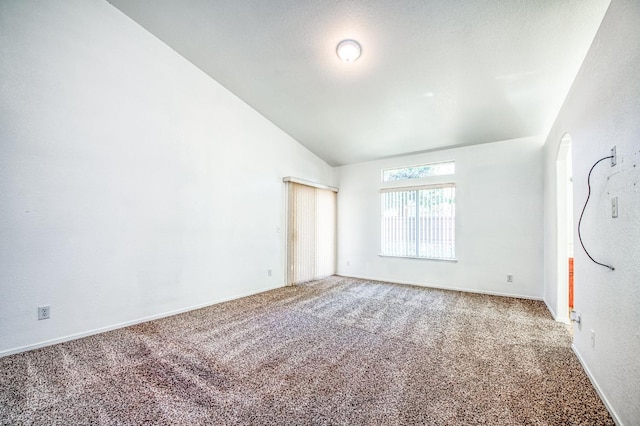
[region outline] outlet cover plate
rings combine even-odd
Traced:
[[[38,316],[38,320],[42,320],[49,319],[51,314],[50,310],[50,306],[41,306],[37,308]]]
[[[612,167],[616,165],[617,163],[617,158],[616,149],[615,145],[612,149],[611,147],[611,157],[612,155],[611,161],[611,165]]]

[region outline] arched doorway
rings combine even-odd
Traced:
[[[562,138],[558,149],[556,166],[557,202],[557,277],[557,321],[569,323],[569,313],[573,306],[573,264],[574,248],[573,203],[572,160],[572,143],[571,136],[567,133]]]

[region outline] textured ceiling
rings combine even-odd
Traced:
[[[589,47],[610,0],[468,0],[381,0],[361,1],[339,0],[108,0],[112,4],[333,166],[401,154],[547,134]],[[337,43],[346,38],[358,39],[364,52],[359,60],[350,64],[341,63],[335,52]]]

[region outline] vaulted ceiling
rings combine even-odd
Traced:
[[[112,4],[331,165],[339,165],[417,152],[533,136],[544,136],[548,132],[593,39],[608,6],[610,0],[368,0],[108,0]],[[362,46],[362,56],[353,63],[342,63],[336,54],[336,45],[343,39],[356,39]]]

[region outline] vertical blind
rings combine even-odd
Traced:
[[[381,254],[389,256],[426,258],[432,259],[455,260],[455,184],[441,184],[417,187],[386,189],[382,190],[381,197],[382,226],[381,233]]]
[[[336,194],[333,190],[314,187],[289,181],[287,182],[288,188],[287,261],[287,283],[291,285],[332,275],[335,273],[336,255]]]

